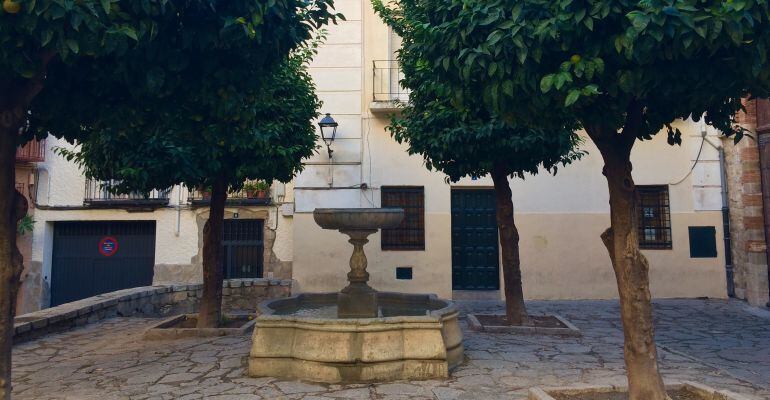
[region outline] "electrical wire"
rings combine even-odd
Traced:
[[[693,164],[689,171],[683,178],[678,181],[674,183],[669,183],[670,186],[674,186],[678,185],[682,183],[689,177],[690,177],[698,163],[699,162],[706,139],[706,135],[705,132],[702,136],[702,140],[700,146],[696,159]]]
[[[362,193],[364,198],[365,198],[371,207],[375,207],[374,200],[374,188],[371,184],[372,178],[372,156],[370,140],[371,130],[371,116],[366,116],[366,129],[364,133],[364,138],[368,154],[368,180],[367,184],[370,185],[368,189],[370,190],[371,194],[371,199],[367,197],[366,190]],[[362,161],[363,164],[363,158]]]

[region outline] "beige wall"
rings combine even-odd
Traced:
[[[517,214],[517,223],[521,236],[520,245],[525,296],[529,299],[601,299],[618,297],[613,270],[599,236],[609,223],[609,216],[605,214]],[[443,297],[452,297],[451,280],[451,216],[447,213],[428,213],[426,217],[426,251],[380,251],[380,233],[370,236],[370,242],[365,248],[369,262],[370,284],[378,290],[435,293]],[[719,258],[689,259],[688,226],[717,226],[717,238],[721,238],[721,214],[717,212],[672,213],[673,250],[644,250],[651,267],[651,289],[654,297],[702,297],[724,298],[726,294],[723,252],[719,248]],[[346,286],[345,276],[352,248],[340,232],[320,230],[309,213],[295,216],[295,243],[303,243],[295,249],[294,276],[299,291],[334,291]],[[395,280],[395,267],[413,266],[413,280]]]

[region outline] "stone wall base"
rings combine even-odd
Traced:
[[[164,285],[132,288],[104,294],[61,305],[43,310],[17,316],[14,320],[14,342],[19,343],[52,333],[64,331],[111,317],[140,315],[153,317],[180,314],[196,313],[202,293],[202,283],[191,285]],[[290,296],[292,280],[245,279],[226,280],[223,285],[223,312],[256,312],[257,305],[263,300]]]

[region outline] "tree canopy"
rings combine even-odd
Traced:
[[[117,191],[148,190],[184,183],[189,185],[208,184],[215,177],[221,177],[237,188],[246,179],[258,178],[290,180],[301,159],[310,154],[314,144],[311,121],[319,104],[313,92],[314,87],[303,65],[314,50],[306,48],[287,59],[287,53],[309,42],[313,30],[341,16],[330,13],[331,0],[310,3],[294,0],[257,2],[253,1],[218,2],[214,1],[159,2],[148,12],[154,17],[151,39],[116,56],[105,56],[95,60],[85,59],[50,66],[47,87],[32,107],[31,129],[39,134],[50,132],[69,140],[78,139],[82,145],[78,160],[84,164],[89,175],[99,179],[118,179]]]
[[[85,132],[77,118],[59,118],[57,126],[51,126],[56,113],[85,116],[91,127],[97,119],[101,127],[120,125],[120,119],[133,118],[137,124],[147,123],[143,116],[129,114],[130,98],[144,98],[144,108],[156,115],[167,113],[172,107],[166,99],[181,93],[202,108],[213,107],[210,100],[228,90],[227,86],[241,83],[239,72],[229,68],[246,62],[256,71],[268,70],[284,60],[289,51],[311,38],[312,31],[343,16],[332,13],[332,0],[307,2],[303,0],[238,0],[234,1],[200,0],[185,1],[165,0],[126,1],[122,0],[17,0],[20,10],[16,13],[0,12],[0,69],[5,75],[0,78],[0,87],[17,90],[28,101],[15,105],[33,109],[33,127],[25,132],[43,135],[48,133],[75,141]],[[11,108],[18,99],[1,96],[0,105]],[[190,115],[197,118],[207,114],[191,108]],[[39,98],[34,98],[44,87],[47,93]],[[188,85],[196,80],[206,84]],[[89,118],[88,111],[99,115]]]
[[[301,160],[310,156],[316,147],[316,135],[312,120],[316,117],[320,103],[314,92],[315,87],[305,65],[314,50],[305,47],[271,70],[251,68],[248,63],[238,64],[240,68],[221,72],[226,75],[238,71],[224,88],[216,89],[216,94],[207,99],[186,98],[182,92],[170,98],[176,110],[168,106],[167,111],[159,114],[151,108],[143,108],[144,98],[122,99],[115,104],[125,112],[105,111],[113,120],[108,120],[84,108],[81,120],[90,122],[74,128],[94,132],[77,143],[81,146],[74,151],[62,151],[65,155],[83,165],[88,176],[101,180],[115,180],[113,187],[117,192],[148,191],[182,183],[189,187],[210,186],[216,179],[224,179],[231,189],[240,188],[246,180],[255,179],[289,181],[301,167]],[[57,121],[66,117],[66,113],[54,116]],[[236,80],[242,80],[241,84],[235,85]],[[132,117],[120,118],[121,114]]]
[[[473,103],[482,98],[487,108],[510,120],[547,123],[551,117],[566,113],[587,128],[595,126],[613,132],[623,129],[628,115],[634,115],[641,121],[633,135],[640,139],[648,139],[676,119],[705,116],[706,122],[728,133],[734,132],[733,119],[745,96],[766,96],[770,87],[770,72],[766,66],[770,37],[767,33],[770,23],[767,3],[753,0],[736,0],[721,2],[651,0],[591,1],[557,0],[457,0],[437,2],[417,0],[399,0],[388,4],[375,3],[381,11],[405,36],[420,37],[418,41],[404,42],[404,49],[421,54],[426,68],[447,82],[444,95],[458,105]],[[670,143],[679,142],[677,132],[671,130]]]
[[[583,153],[575,149],[581,140],[575,131],[565,127],[559,131],[526,127],[516,127],[484,112],[477,114],[467,108],[460,111],[437,97],[420,105],[418,90],[412,91],[410,103],[402,111],[401,116],[393,120],[390,129],[397,141],[407,143],[411,154],[423,155],[427,167],[444,173],[454,182],[463,177],[481,177],[490,173],[496,164],[504,164],[508,175],[524,178],[525,174],[537,174],[541,168],[555,173],[560,165],[565,165],[579,158]]]

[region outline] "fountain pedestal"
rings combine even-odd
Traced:
[[[347,274],[349,285],[343,288],[338,295],[338,318],[376,318],[378,314],[377,292],[368,285],[369,275],[366,270],[368,263],[363,247],[368,241],[368,236],[378,231],[375,229],[351,229],[349,230],[340,230],[340,232],[349,236],[349,242],[355,247],[349,263],[351,271]]]
[[[380,229],[397,227],[404,218],[404,209],[386,208],[380,209],[315,209],[314,214],[314,219],[323,229],[337,230],[350,237],[349,241],[354,247],[349,263],[350,271],[347,275],[349,284],[338,293],[338,318],[375,318],[379,316],[379,310],[376,291],[368,285],[369,275],[366,270],[368,263],[364,250],[364,246],[368,241],[368,237]]]

